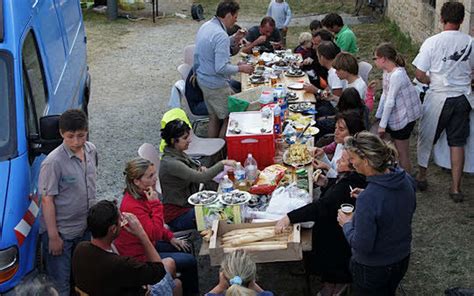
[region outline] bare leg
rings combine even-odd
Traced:
[[[395,145],[399,155],[400,166],[407,172],[410,173],[412,169],[409,153],[409,139],[405,140],[394,140]]]
[[[208,133],[208,137],[211,138],[215,138],[219,136],[219,132],[221,127],[219,118],[214,114],[210,114],[209,116]]]
[[[427,178],[426,177],[427,168],[420,166],[418,166],[419,170],[417,177],[417,180],[420,181],[426,181]]]
[[[178,279],[174,279],[175,287],[173,290],[173,296],[181,296],[183,295],[182,286],[182,282]]]
[[[225,139],[229,117],[226,117],[222,122],[222,124],[220,128],[219,135],[220,138]]]
[[[451,188],[451,192],[454,193],[460,193],[461,181],[464,165],[464,147],[450,147],[451,165],[452,183]]]

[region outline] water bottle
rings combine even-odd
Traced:
[[[235,182],[238,183],[242,182],[246,180],[246,172],[244,168],[242,166],[240,162],[237,162],[234,175],[235,175]]]
[[[222,193],[227,193],[233,191],[233,182],[229,179],[228,175],[225,175],[223,179],[220,184],[220,186]]]
[[[248,180],[250,184],[254,184],[257,178],[258,169],[256,160],[253,158],[251,153],[249,153],[247,158],[245,162],[245,169],[247,177],[247,181]]]
[[[277,136],[281,134],[281,127],[282,129],[281,122],[281,108],[278,103],[277,103],[273,109],[274,115],[274,132]]]

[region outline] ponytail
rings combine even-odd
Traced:
[[[404,58],[399,54],[397,52],[394,63],[399,67],[405,67],[406,63]]]
[[[398,53],[393,45],[389,43],[382,43],[377,47],[375,51],[375,55],[378,57],[383,57],[389,60],[394,63],[399,67],[405,67],[406,63],[404,58]]]

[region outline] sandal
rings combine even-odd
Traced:
[[[415,182],[416,180],[416,188],[420,191],[422,192],[427,190],[428,184],[427,180],[417,180],[416,178]]]
[[[452,192],[450,194],[449,192],[449,197],[456,203],[463,202],[464,198],[464,196],[462,192],[456,192],[458,193]]]

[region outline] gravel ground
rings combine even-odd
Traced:
[[[171,87],[179,77],[176,68],[182,61],[184,46],[192,43],[200,23],[187,19],[171,18],[159,19],[155,25],[149,20],[133,22],[122,20],[112,23],[106,21],[104,17],[85,12],[86,27],[89,42],[88,47],[90,72],[92,76],[92,96],[90,106],[90,140],[98,146],[100,162],[98,180],[98,198],[103,199],[121,198],[123,188],[123,169],[126,161],[137,155],[138,147],[145,142],[158,146],[160,139],[160,119],[166,110]],[[452,286],[472,286],[473,265],[472,245],[473,237],[473,199],[474,177],[465,177],[463,186],[468,197],[464,204],[455,204],[446,198],[446,192],[449,185],[449,175],[432,164],[429,171],[430,189],[418,195],[418,206],[414,222],[413,252],[409,270],[403,282],[408,295],[440,295],[445,288]],[[305,278],[296,274],[301,268],[301,263],[259,264],[259,284],[272,290],[278,295],[304,295]],[[201,292],[207,292],[217,282],[218,268],[210,268],[208,257],[199,257],[199,271]],[[256,24],[258,20],[246,19],[240,16],[239,23],[245,26]],[[319,283],[313,278],[311,291],[317,291]],[[315,16],[302,17],[302,23],[309,23]]]
[[[182,61],[184,46],[194,42],[194,38],[200,24],[190,20],[183,20],[174,18],[158,20],[156,24],[146,21],[132,22],[122,21],[112,24],[97,16],[85,13],[88,41],[89,65],[93,83],[90,107],[90,139],[98,148],[100,161],[98,179],[98,199],[120,198],[123,190],[123,178],[122,171],[127,160],[135,157],[139,146],[145,142],[158,146],[160,140],[159,121],[166,110],[171,87],[179,77],[176,68]],[[269,287],[279,295],[303,295],[304,277],[300,275],[289,275],[288,270],[301,271],[301,263],[259,264],[259,283],[264,287]],[[218,282],[218,268],[210,268],[209,257],[199,257],[199,272],[201,293],[207,292]],[[318,282],[313,281],[313,292],[317,288]],[[287,283],[291,283],[291,289]]]

